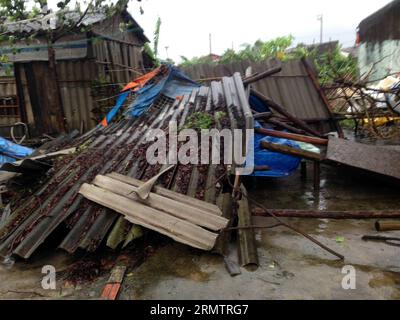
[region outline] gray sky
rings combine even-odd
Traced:
[[[159,47],[159,54],[160,58],[166,59],[166,46],[168,46],[168,56],[179,63],[181,56],[191,57],[209,54],[209,33],[212,33],[212,51],[216,54],[221,54],[228,48],[240,49],[240,45],[244,43],[254,43],[257,39],[266,40],[291,34],[295,37],[295,43],[301,42],[309,44],[319,41],[320,23],[317,19],[317,15],[323,14],[324,20],[324,40],[339,40],[345,48],[354,45],[355,40],[356,28],[361,20],[390,2],[390,0],[275,0],[271,1],[263,0],[143,0],[139,2],[135,0],[130,0],[129,10],[145,31],[148,38],[152,40],[157,17],[161,18],[162,22]],[[54,7],[58,0],[49,0],[50,5]],[[142,16],[139,10],[140,5],[145,10]]]
[[[227,48],[239,49],[242,43],[254,43],[257,39],[266,40],[279,36],[292,34],[297,42],[311,43],[319,41],[319,33],[320,23],[317,19],[317,14],[324,14],[324,40],[340,40],[344,47],[353,46],[355,39],[356,28],[361,20],[390,2],[390,0],[337,0],[333,1],[321,0],[277,0],[271,1],[251,0],[144,0],[140,2],[132,0],[129,9],[131,13],[144,29],[147,36],[152,40],[157,17],[160,16],[162,22],[159,47],[160,57],[165,59],[167,45],[169,57],[178,62],[181,55],[188,57],[204,55],[209,53],[209,33],[212,33],[212,53],[221,54]],[[144,14],[140,16],[139,9],[140,4],[144,10]]]

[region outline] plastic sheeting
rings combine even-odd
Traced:
[[[24,158],[28,156],[34,152],[34,150],[14,143],[8,140],[1,137],[0,138],[0,164],[3,164],[9,162],[13,162],[19,159]]]
[[[255,133],[254,138],[254,166],[267,166],[271,169],[267,171],[258,171],[253,173],[252,176],[265,177],[274,177],[276,178],[289,176],[292,173],[297,169],[301,161],[301,158],[283,154],[267,150],[261,147],[261,141],[266,141],[277,144],[284,145],[295,148],[300,149],[300,147],[295,141],[280,138],[270,137]],[[255,122],[254,128],[261,127],[258,122]]]
[[[138,91],[136,99],[128,109],[126,114],[130,116],[135,117],[139,116],[146,111],[157,98],[161,94],[173,99],[182,95],[190,93],[193,89],[201,86],[186,76],[173,66],[169,65],[165,67],[167,67],[169,69],[167,74],[164,79],[155,84],[147,85]]]

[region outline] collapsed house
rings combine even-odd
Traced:
[[[284,66],[276,66],[254,74],[248,69],[244,78],[239,73],[213,80],[209,86],[198,84],[172,66],[163,65],[125,85],[118,95],[114,106],[97,126],[81,136],[63,135],[43,148],[39,162],[32,158],[1,169],[17,172],[20,179],[39,171],[40,181],[12,203],[10,212],[2,214],[0,228],[0,256],[14,255],[28,259],[48,238],[57,233],[61,239],[56,246],[73,254],[76,250],[96,251],[102,244],[114,249],[129,244],[149,229],[199,249],[216,251],[224,255],[230,235],[226,230],[238,216],[240,265],[257,265],[258,261],[250,210],[249,197],[236,170],[244,164],[225,165],[223,161],[218,164],[149,164],[146,153],[153,140],[147,141],[153,128],[169,134],[170,121],[176,121],[179,128],[206,129],[254,129],[254,170],[247,175],[257,176],[284,177],[296,170],[302,158],[312,161],[315,167],[314,187],[319,189],[319,164],[327,161],[354,166],[386,175],[398,177],[397,171],[371,167],[366,158],[358,160],[335,151],[343,146],[360,154],[367,151],[363,145],[333,137],[328,139],[327,135],[295,115],[279,103],[252,87],[256,82],[280,73]],[[308,92],[318,97],[322,112],[327,112],[326,99],[309,72],[307,76],[281,77],[292,85],[291,95],[297,95],[295,81],[308,81],[311,85]],[[399,154],[397,150],[389,153],[390,167]],[[314,240],[317,244],[340,258],[344,257]],[[338,125],[326,114],[325,122],[334,127]],[[62,154],[50,166],[46,154],[53,157]],[[279,80],[273,79],[279,93],[284,91]],[[177,143],[177,152],[185,147],[183,143]],[[309,68],[307,61],[302,61],[303,68]],[[373,149],[374,154],[385,151]],[[241,142],[232,147],[238,149]]]
[[[148,165],[145,158],[146,148],[145,139],[147,131],[153,128],[167,129],[169,119],[177,119],[180,125],[184,125],[195,111],[209,113],[212,118],[219,112],[222,118],[213,121],[215,125],[230,128],[232,125],[226,100],[232,98],[223,94],[222,90],[213,93],[209,88],[201,88],[172,68],[161,68],[148,78],[145,86],[137,94],[133,91],[143,84],[133,83],[127,94],[136,96],[131,111],[136,116],[112,121],[105,126],[99,125],[88,133],[71,141],[65,140],[61,147],[76,147],[81,150],[78,154],[68,155],[56,161],[48,180],[40,189],[17,206],[1,228],[1,237],[0,251],[2,256],[14,254],[27,258],[62,224],[68,231],[59,247],[69,252],[75,252],[78,248],[90,251],[96,250],[103,240],[111,247],[115,248],[121,243],[127,244],[141,233],[139,227],[122,218],[113,211],[89,201],[78,193],[83,183],[90,182],[99,174],[114,172],[145,181],[152,177],[161,170],[162,165]],[[180,193],[215,204],[221,196],[221,187],[215,186],[215,179],[225,172],[224,166],[209,166],[177,165],[161,182],[162,186]],[[237,90],[244,90],[243,85],[230,94],[237,95]],[[239,119],[244,113],[236,115],[234,119]],[[183,86],[176,85],[183,82]]]
[[[8,57],[8,63],[14,76],[4,76],[0,78],[0,134],[5,137],[10,136],[10,129],[15,123],[22,122],[28,126],[28,132],[21,126],[15,127],[15,136],[20,137],[26,134],[34,137],[43,134],[55,134],[76,129],[82,132],[88,131],[96,125],[98,115],[105,113],[101,105],[109,103],[108,99],[112,92],[118,92],[121,86],[145,72],[147,68],[152,67],[152,62],[143,50],[144,44],[149,41],[140,27],[126,9],[109,16],[101,12],[88,12],[74,29],[63,33],[53,45],[55,51],[56,67],[56,80],[50,70],[47,33],[50,29],[54,32],[61,31],[63,26],[57,14],[51,13],[35,19],[13,22],[7,22],[3,26],[7,35],[22,36],[12,45],[6,41],[0,44],[0,54]],[[67,12],[67,19],[78,22],[80,15],[75,12]],[[127,29],[121,32],[122,25]],[[56,95],[60,91],[61,99]]]

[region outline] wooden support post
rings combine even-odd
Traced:
[[[307,178],[307,162],[304,160],[302,160],[301,163],[301,178],[304,182]]]
[[[314,173],[313,177],[314,181],[314,192],[316,193],[320,191],[320,162],[318,161],[314,161],[313,164],[313,169]]]

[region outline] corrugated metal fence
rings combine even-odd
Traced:
[[[19,102],[18,102],[16,85],[14,77],[0,77],[0,135],[8,137],[10,134],[10,126],[19,121],[20,121],[19,108]]]

